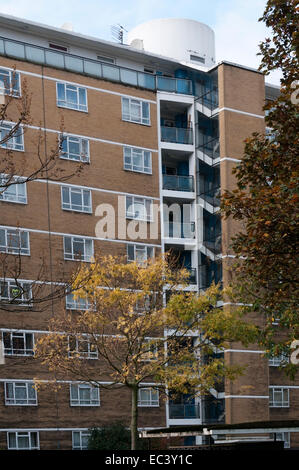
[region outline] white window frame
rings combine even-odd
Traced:
[[[0,174],[0,201],[14,203],[23,204],[27,204],[27,189],[26,182],[17,182],[18,181],[22,181],[25,179],[16,177],[11,178],[7,175],[3,174]],[[9,186],[5,189],[5,185],[9,180]],[[22,195],[20,189],[24,190]],[[13,183],[14,180],[16,183]]]
[[[273,386],[269,387],[269,407],[274,408],[289,408],[290,404],[289,393],[289,388],[285,387],[276,386]],[[275,395],[279,395],[280,399],[276,399]]]
[[[86,310],[92,309],[93,305],[92,303],[87,297],[83,299],[82,297],[75,299],[73,293],[67,293],[66,296],[66,309],[73,310],[85,311]]]
[[[10,150],[24,152],[25,148],[24,147],[24,137],[23,128],[21,124],[17,129],[6,142],[0,144],[1,148],[4,148]],[[16,124],[12,122],[2,121],[0,124],[0,141],[4,139],[4,136],[2,136],[2,132],[7,133],[5,132],[9,133],[10,131]]]
[[[159,391],[150,387],[142,387],[138,389],[138,407],[159,407]],[[141,400],[141,395],[144,391],[148,392],[149,396],[148,400],[142,399]],[[156,395],[156,398],[153,397]]]
[[[290,358],[283,354],[280,354],[282,355],[270,357],[269,360],[269,366],[272,367],[279,367],[283,364],[281,363],[288,363]]]
[[[76,261],[91,262],[94,255],[94,247],[93,240],[88,238],[73,236],[64,236],[63,238],[64,250],[64,259],[67,260]],[[82,244],[83,248],[83,251],[80,257],[77,256],[74,250],[74,243],[78,243]],[[66,249],[66,242],[67,238],[71,240],[71,252],[67,252]],[[87,252],[86,245],[88,243],[90,243],[90,250],[91,254],[87,256]]]
[[[16,281],[11,279],[0,279],[0,300],[6,300],[9,302],[15,302],[19,305],[30,305],[30,301],[32,300],[32,286],[31,282],[27,281],[18,281],[16,284]],[[20,287],[22,291],[19,300],[17,295],[12,294],[13,289],[20,289]],[[3,284],[6,285],[7,283],[7,296],[3,296],[2,288]],[[24,287],[27,285],[28,288]]]
[[[9,357],[12,356],[21,356],[30,357],[34,356],[34,347],[35,343],[34,334],[26,331],[2,331],[2,340],[4,351],[4,355]],[[18,348],[14,347],[14,340],[18,341],[23,342],[23,348]],[[30,343],[31,341],[32,348],[28,348],[27,345],[28,339],[27,339],[30,335],[31,337]],[[10,343],[9,346],[11,347],[5,347],[5,341]]]
[[[57,106],[78,111],[84,112],[88,112],[87,89],[84,87],[65,82],[58,81],[56,84],[56,92]],[[67,101],[67,91],[75,92],[76,96],[76,102]],[[64,99],[59,99],[59,88],[60,86],[64,87]],[[80,103],[80,90],[84,91],[85,99],[85,104]]]
[[[122,97],[122,120],[130,122],[149,126],[151,125],[150,116],[150,104],[148,101],[142,100],[135,98],[126,97]],[[145,107],[147,107],[148,117],[146,116]],[[134,108],[138,110],[138,113],[134,113]],[[126,107],[128,108],[128,112],[126,111]]]
[[[132,147],[125,146],[123,149],[123,154],[124,170],[141,173],[148,174],[152,174],[152,154],[150,151],[136,148]],[[148,156],[149,162],[149,166],[145,166],[146,155]],[[141,159],[141,165],[136,165],[136,159]]]
[[[85,189],[75,186],[61,186],[61,199],[62,209],[65,210],[84,213],[92,214],[92,193],[90,189]],[[80,196],[81,201],[81,205],[77,205],[72,202],[72,195],[76,194]],[[85,192],[88,196],[89,200],[89,205],[84,205],[84,196]],[[68,196],[69,203],[64,201],[64,195],[67,194]]]
[[[76,357],[80,359],[98,359],[98,351],[96,350],[92,351],[92,344],[88,338],[88,336],[85,337],[87,338],[81,337],[80,338],[73,336],[69,336],[68,339],[68,345],[69,349],[68,354],[69,357]],[[80,350],[80,343],[86,343],[87,347],[85,352],[85,350]],[[71,342],[74,341],[75,343],[75,349],[71,349],[72,345]]]
[[[75,384],[70,384],[70,406],[96,407],[100,406],[100,396],[99,389],[98,387],[94,387],[89,384],[79,383]],[[84,400],[80,396],[80,390],[89,390],[90,394],[89,403],[82,403]],[[76,394],[77,398],[73,398],[72,396],[73,392]],[[92,398],[92,394],[94,395]]]
[[[149,345],[145,347],[145,351],[142,355],[142,356],[141,360],[145,362],[152,362],[157,360],[158,358],[158,341],[157,339],[148,337],[149,338],[144,338],[143,344],[145,345]]]
[[[144,198],[136,196],[126,196],[126,218],[136,220],[148,222],[153,222],[153,200],[148,198]],[[137,206],[141,204],[143,205],[143,217],[138,216]]]
[[[21,78],[20,73],[15,71],[16,70],[6,68],[1,66],[0,69],[0,76],[3,75],[7,75],[7,85],[9,86],[5,86],[5,83],[0,80],[0,95],[10,95],[16,97],[20,97],[21,95]],[[17,89],[11,85],[15,81],[18,86]],[[13,78],[17,76],[17,79]],[[3,82],[3,87],[2,85]]]
[[[276,434],[276,441],[283,441],[284,443],[284,448],[290,448],[290,433],[288,432],[278,432],[276,433],[271,433],[270,437],[273,439],[275,438],[275,434]]]
[[[38,450],[40,449],[39,438],[39,432],[37,431],[29,431],[27,432],[23,431],[9,432],[11,431],[7,432],[7,446],[8,450]],[[23,437],[28,437],[28,441],[29,445],[28,447],[21,447],[20,448],[18,439]],[[16,445],[15,447],[10,447],[9,442],[9,435],[11,434],[15,435]],[[32,434],[36,434],[36,439],[37,445],[35,446],[32,445]]]
[[[37,401],[37,393],[34,387],[34,381],[4,381],[5,399],[5,406],[37,406],[38,402]],[[26,398],[22,399],[16,397],[16,392],[19,387],[25,390]],[[12,397],[8,397],[8,386],[11,386],[13,391]],[[29,395],[30,389],[34,390],[34,398],[30,398]],[[23,402],[25,401],[25,403],[20,403]]]
[[[3,231],[4,233],[5,244],[2,247],[0,244],[0,252],[11,254],[15,254],[19,255],[30,256],[30,245],[29,232],[27,231],[17,229],[13,229],[0,226],[0,232]],[[18,248],[10,245],[10,236],[14,238],[18,238]],[[23,243],[23,248],[22,246]]]
[[[77,161],[88,163],[90,162],[90,157],[89,140],[85,138],[71,135],[67,135],[61,134],[59,138],[60,158],[73,161]],[[75,153],[71,152],[70,148],[71,144],[76,144],[79,148],[79,153]],[[64,142],[66,149],[63,148]]]
[[[83,444],[83,438],[85,438],[89,439],[90,435],[91,437],[91,432],[89,431],[72,431],[72,449],[75,450],[85,450],[89,448]],[[80,444],[78,445],[79,446],[75,445],[75,434],[78,434]]]
[[[155,256],[155,248],[151,246],[146,245],[132,244],[127,244],[127,258],[128,262],[135,262],[141,266],[144,266],[148,260],[149,259],[153,259]],[[131,256],[133,251],[134,251],[134,253],[133,257]]]

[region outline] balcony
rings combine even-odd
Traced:
[[[139,87],[151,90],[157,90],[192,95],[192,84],[191,80],[179,78],[164,77],[110,64],[91,59],[89,59],[76,55],[55,51],[49,49],[19,41],[0,37],[0,55],[23,60],[60,69],[82,74]]]
[[[169,419],[199,419],[200,417],[200,405],[198,404],[174,404],[170,403],[169,406]]]
[[[184,223],[177,223],[164,221],[164,237],[169,238],[175,238],[194,239],[195,237],[195,224],[194,222]]]
[[[194,192],[194,177],[189,175],[190,176],[183,176],[175,175],[163,174],[163,189],[168,190],[175,191]]]
[[[173,127],[161,126],[161,140],[162,142],[166,142],[180,144],[193,145],[193,129],[191,128],[181,128]]]

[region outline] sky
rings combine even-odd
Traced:
[[[128,31],[141,23],[158,18],[188,18],[208,24],[215,32],[217,62],[224,60],[255,68],[259,66],[260,58],[256,55],[259,51],[258,44],[271,34],[264,24],[257,20],[262,16],[267,0],[124,0],[32,0],[0,0],[0,13],[7,14],[56,27],[60,27],[67,22],[72,24],[75,32],[92,36],[107,40],[113,40],[111,34],[111,25],[121,24]],[[276,71],[266,78],[267,82],[279,85],[280,72]]]

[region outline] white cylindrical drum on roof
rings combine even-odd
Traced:
[[[137,26],[128,33],[128,42],[134,47],[138,40],[139,48],[142,43],[144,51],[174,59],[180,62],[187,62],[196,65],[208,67],[215,65],[215,44],[214,31],[207,25],[197,21],[188,19],[165,18],[152,20]]]

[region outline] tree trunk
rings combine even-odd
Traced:
[[[138,428],[138,386],[135,386],[131,387],[131,450],[137,450]]]

